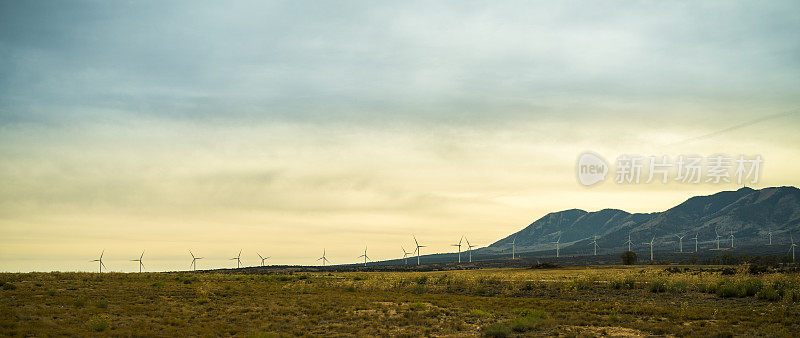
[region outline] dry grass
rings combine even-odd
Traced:
[[[0,335],[87,335],[98,332],[115,335],[250,335],[255,336],[286,335],[497,335],[537,334],[598,335],[732,335],[800,336],[799,275],[780,273],[749,276],[744,268],[731,275],[696,269],[672,273],[656,266],[571,268],[543,270],[504,269],[414,273],[353,273],[280,275],[63,273],[0,274],[0,281],[14,286],[0,290]]]

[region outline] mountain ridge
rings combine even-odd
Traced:
[[[709,195],[693,196],[681,203],[661,212],[643,213],[630,213],[620,209],[608,208],[591,212],[575,208],[549,213],[516,232],[478,250],[488,254],[507,250],[515,238],[517,252],[533,252],[553,249],[559,236],[561,249],[581,244],[586,244],[595,236],[600,247],[606,249],[616,249],[625,246],[629,235],[635,246],[642,246],[642,242],[649,242],[653,236],[659,243],[678,243],[678,235],[691,238],[697,235],[699,243],[715,242],[718,234],[727,242],[730,234],[734,235],[735,243],[752,244],[766,241],[768,231],[772,231],[774,243],[778,237],[787,237],[785,241],[789,241],[787,233],[800,231],[800,189],[792,185],[757,189],[746,187],[731,191],[722,191]],[[592,248],[586,245],[587,252]]]

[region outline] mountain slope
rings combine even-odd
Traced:
[[[560,234],[562,248],[572,247],[590,252],[592,248],[589,243],[594,235],[598,236],[598,244],[605,250],[615,250],[625,247],[629,234],[634,246],[641,247],[643,242],[649,242],[654,235],[657,243],[674,245],[677,251],[678,235],[683,236],[685,246],[696,234],[700,243],[714,243],[718,233],[721,241],[720,248],[724,245],[730,246],[730,233],[734,235],[735,243],[766,243],[767,232],[772,230],[774,243],[788,242],[789,232],[800,232],[800,189],[788,186],[759,189],[744,188],[734,191],[725,191],[706,196],[695,196],[674,207],[662,212],[632,214],[618,209],[605,209],[595,212],[573,209],[551,213],[535,221],[520,231],[502,239],[481,250],[486,253],[498,252],[507,250],[515,238],[518,252],[552,250]]]

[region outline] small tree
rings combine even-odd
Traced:
[[[634,252],[630,251],[627,251],[620,255],[621,260],[624,265],[632,265],[636,264],[637,260],[637,256]]]

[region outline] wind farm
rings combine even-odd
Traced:
[[[800,1],[456,1],[81,1],[5,1],[0,4],[0,288],[0,337],[800,337],[800,267],[795,254],[800,218]]]

